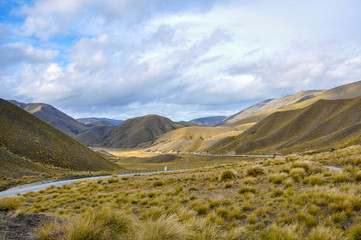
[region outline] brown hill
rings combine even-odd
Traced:
[[[149,148],[150,151],[175,152],[201,152],[206,150],[210,146],[220,140],[227,137],[239,135],[243,131],[231,128],[223,127],[209,127],[193,126],[191,127],[181,128],[166,133],[162,135],[154,142],[152,147]]]
[[[184,122],[176,123],[167,118],[156,115],[146,115],[146,116],[129,119],[117,126],[107,133],[94,145],[97,146],[113,148],[131,148],[150,145],[158,136],[167,132],[190,125],[190,123]]]
[[[310,90],[306,91],[302,91],[295,94],[275,99],[268,99],[254,105],[241,111],[240,112],[225,119],[220,123],[220,125],[231,124],[235,122],[246,118],[254,114],[261,112],[279,109],[286,106],[305,101],[313,98],[325,91],[323,90]]]
[[[84,171],[117,170],[119,166],[107,160],[97,153],[91,150],[69,136],[35,116],[7,101],[0,99],[0,143],[1,153],[0,164],[1,166],[0,171],[7,171],[11,170],[24,173],[31,171],[42,171],[45,167],[50,166],[58,167],[64,169]],[[17,166],[17,169],[12,169],[12,166]]]
[[[360,96],[361,96],[361,81],[343,85],[321,92],[317,93],[317,96],[307,99],[301,99],[293,104],[289,104],[283,107],[274,109],[264,109],[258,112],[244,117],[234,122],[226,124],[229,127],[233,127],[244,124],[258,122],[260,121],[274,112],[291,110],[300,109],[310,105],[321,99],[329,100],[346,99],[354,98]],[[308,91],[303,91],[306,92]],[[290,95],[293,96],[295,95]]]
[[[218,142],[208,149],[212,152],[223,153],[234,151],[237,153],[270,153],[276,151],[286,153],[297,151],[328,148],[359,143],[361,140],[361,97],[350,99],[328,100],[320,100],[304,108],[288,111],[275,112],[241,134],[235,137],[226,138]]]

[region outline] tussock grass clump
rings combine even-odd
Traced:
[[[264,168],[263,168],[259,166],[253,166],[255,167],[248,168],[246,171],[247,176],[251,176],[254,177],[264,175],[266,173]]]
[[[339,173],[337,174],[332,178],[332,182],[335,183],[339,183],[350,182],[350,180],[351,180],[347,174],[343,173]]]
[[[224,187],[225,189],[229,189],[233,187],[233,184],[231,183],[226,183]]]
[[[357,171],[355,175],[355,180],[357,181],[361,181],[361,171]]]
[[[312,164],[312,162],[305,160],[299,160],[292,163],[292,168],[302,168],[307,172],[309,172],[311,168]]]
[[[60,223],[57,221],[49,221],[51,222],[44,223],[40,228],[36,229],[34,233],[36,237],[36,239],[41,240],[63,240],[67,239],[67,235],[66,226],[64,223]],[[1,240],[1,236],[0,238]]]
[[[249,185],[253,185],[257,182],[255,182],[255,178],[251,177],[247,177],[245,178],[244,178],[242,182],[244,183],[242,184]]]
[[[34,232],[38,239],[55,240],[65,240],[69,239],[74,240],[89,240],[126,239],[130,236],[128,235],[134,228],[133,220],[127,216],[118,212],[115,212],[108,209],[98,209],[79,216],[74,220],[67,223],[60,223],[53,221],[43,225]]]
[[[252,187],[248,186],[244,186],[238,190],[238,193],[243,194],[248,193],[246,192],[256,193],[256,189]]]
[[[270,183],[271,182],[275,184],[280,184],[282,183],[284,179],[288,177],[288,174],[283,172],[281,173],[270,174],[268,179]]]
[[[349,239],[352,240],[360,240],[361,238],[361,226],[360,224],[357,224],[353,225],[350,229],[349,227],[348,233]]]
[[[152,220],[146,221],[139,226],[138,239],[147,240],[158,240],[162,239],[173,240],[183,240],[188,238],[189,234],[186,228],[180,223],[175,215],[171,215],[169,216],[161,216],[156,220]]]
[[[228,181],[234,179],[236,179],[237,178],[237,174],[235,170],[231,169],[227,169],[229,170],[224,170],[219,177],[219,181]]]
[[[326,183],[326,181],[323,177],[322,175],[312,175],[304,179],[304,183],[314,186],[317,185],[322,185]]]
[[[157,182],[156,180],[153,184],[153,187],[159,187],[164,185],[164,182],[159,180]]]
[[[332,228],[322,226],[318,226],[314,228],[313,228],[309,236],[309,240],[337,240],[344,239],[344,234],[340,230]]]
[[[0,211],[13,211],[19,208],[20,204],[19,200],[16,198],[2,198],[4,199],[0,199]]]
[[[306,174],[306,170],[303,168],[297,167],[290,170],[290,176],[296,181],[300,181],[300,179],[302,179]]]
[[[296,240],[303,239],[299,229],[299,226],[295,225],[288,225],[282,227],[274,224],[272,224],[260,233],[260,239],[265,240],[281,240],[279,239],[286,240]]]

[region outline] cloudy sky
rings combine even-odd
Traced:
[[[25,102],[46,102],[75,117],[101,116],[122,119],[153,113],[169,117],[174,120],[189,120],[194,118],[215,115],[230,115],[261,100],[283,96],[307,89],[323,89],[361,80],[361,0],[304,0],[300,1],[278,0],[190,0],[0,0],[0,97]]]

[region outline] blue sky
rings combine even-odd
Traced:
[[[169,117],[174,120],[188,120],[199,117],[218,115],[230,115],[261,100],[284,96],[301,90],[329,88],[361,79],[361,0],[316,0],[290,1],[282,0],[228,1],[208,0],[190,1],[166,0],[52,0],[12,1],[0,0],[0,97],[26,102],[42,102],[49,103],[75,117],[99,116],[122,119],[153,113]]]

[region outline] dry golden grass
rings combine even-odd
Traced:
[[[86,236],[102,239],[139,239],[287,239],[360,239],[361,209],[361,187],[356,177],[361,166],[345,167],[343,172],[333,171],[321,166],[318,159],[308,156],[288,156],[281,159],[267,159],[262,161],[246,160],[220,164],[182,172],[156,174],[129,178],[100,179],[93,181],[83,181],[60,187],[52,187],[37,193],[29,193],[18,198],[20,203],[19,210],[23,213],[42,213],[66,219],[67,223],[58,231],[52,227],[44,226],[41,232],[45,235],[52,232],[76,239],[92,239]],[[333,152],[323,153],[322,161],[332,160]],[[357,153],[346,156],[350,159],[359,157]],[[98,229],[105,230],[100,233]]]

